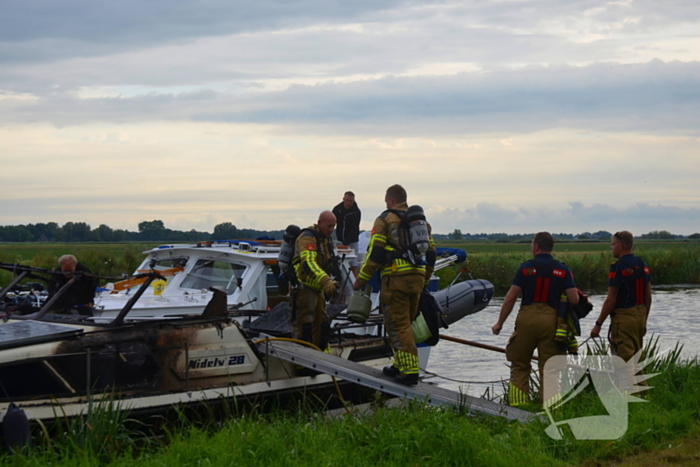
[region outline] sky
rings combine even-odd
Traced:
[[[700,4],[695,0],[586,1],[542,0],[451,1],[169,0],[98,2],[92,0],[27,0],[3,2],[0,26],[0,225],[74,221],[135,231],[140,221],[160,219],[168,229],[211,231],[217,223],[231,222],[240,228],[279,230],[290,224],[311,225],[321,211],[340,202],[344,192],[352,189],[363,215],[362,229],[371,229],[374,218],[382,212],[385,188],[398,182],[407,189],[409,204],[421,204],[435,232],[584,232],[629,230],[637,235],[659,229],[687,235],[700,230]]]

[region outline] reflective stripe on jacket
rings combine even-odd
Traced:
[[[382,275],[395,274],[422,274],[429,280],[435,267],[423,265],[416,266],[404,259],[396,258],[381,264],[379,264],[376,250],[383,250],[385,259],[390,259],[392,254],[401,250],[399,238],[399,226],[402,218],[390,211],[385,211],[382,215],[376,218],[368,246],[367,256],[358,277],[361,283],[369,281],[376,270],[380,269]],[[405,211],[409,208],[405,202],[393,208],[400,211]],[[435,245],[431,235],[429,250],[435,251]],[[427,231],[431,231],[430,224]]]
[[[329,264],[332,253],[328,239],[322,235],[315,225],[302,231],[296,241],[295,246],[295,253],[292,263],[299,281],[305,286],[317,291],[322,289],[321,283],[325,277],[328,277]]]

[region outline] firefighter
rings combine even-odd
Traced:
[[[385,327],[395,354],[393,365],[384,368],[383,372],[401,384],[414,385],[418,383],[419,369],[418,354],[411,327],[411,323],[417,314],[420,294],[429,281],[433,271],[436,257],[434,242],[430,234],[430,226],[425,222],[427,247],[424,263],[416,264],[404,258],[408,245],[406,245],[406,232],[400,227],[402,218],[408,209],[406,190],[400,185],[393,185],[386,190],[385,201],[387,209],[375,220],[368,246],[368,255],[353,286],[356,291],[366,284],[378,269],[381,275],[380,307],[384,318]]]
[[[324,351],[329,351],[330,327],[330,322],[325,310],[326,299],[330,299],[337,292],[337,285],[329,276],[333,250],[330,237],[334,230],[336,222],[335,216],[329,211],[322,211],[319,216],[317,224],[302,230],[296,240],[295,244],[294,257],[292,263],[299,282],[299,288],[296,298],[296,307],[292,303],[292,309],[296,311],[296,316],[292,315],[292,337],[312,343]]]
[[[547,232],[540,232],[535,235],[531,245],[532,259],[522,263],[516,273],[511,286],[503,302],[497,322],[492,327],[492,333],[498,335],[511,312],[518,297],[522,293],[521,305],[516,319],[515,330],[511,336],[506,348],[506,358],[511,364],[511,373],[508,395],[509,404],[513,406],[529,403],[529,384],[531,368],[531,360],[535,349],[537,349],[540,381],[543,386],[545,381],[544,368],[548,359],[556,355],[564,355],[567,351],[559,348],[556,341],[558,324],[557,317],[557,310],[561,295],[565,293],[570,305],[575,306],[579,300],[578,293],[571,273],[567,266],[554,259],[551,254],[554,244],[552,236]],[[540,402],[549,401],[550,398],[543,389],[540,393]],[[550,388],[552,397],[558,392],[556,388]]]
[[[608,333],[608,337],[613,353],[627,362],[643,347],[643,338],[646,333],[646,325],[652,301],[651,290],[651,274],[648,265],[638,257],[632,253],[634,242],[633,235],[627,231],[620,231],[613,235],[611,241],[611,250],[613,257],[618,260],[610,266],[607,296],[603,304],[598,318],[590,333],[591,338],[599,337],[601,327],[610,314],[611,321]],[[646,381],[640,378],[640,383],[635,383],[634,375],[640,370],[633,367],[624,377],[622,389],[630,390],[634,384],[647,385]]]

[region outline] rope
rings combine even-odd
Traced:
[[[431,372],[421,368],[424,373],[435,377],[454,382],[468,384],[490,384],[501,383],[508,380],[501,379],[492,381],[478,381],[460,380],[443,376],[436,373]]]

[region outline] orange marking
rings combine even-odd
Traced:
[[[143,284],[146,280],[146,278],[132,278],[121,281],[114,283],[114,291],[120,291]],[[158,271],[161,276],[168,277],[174,276],[175,273],[184,271],[184,268],[180,266],[178,266],[166,270]],[[138,269],[137,273],[148,273],[153,271],[149,269],[139,270]]]

